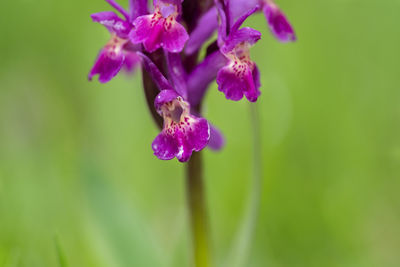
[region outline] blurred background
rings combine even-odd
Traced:
[[[112,9],[102,0],[77,1],[16,0],[0,3],[0,160],[0,266],[60,266],[64,261],[70,266],[187,266],[189,249],[183,166],[175,160],[164,162],[153,157],[150,144],[158,132],[145,105],[139,72],[133,77],[121,75],[104,85],[96,81],[88,82],[86,77],[100,48],[108,41],[109,35],[103,27],[91,22],[89,14]],[[262,95],[258,103],[262,128],[263,177],[260,211],[247,267],[400,266],[400,72],[400,24],[399,20],[400,0],[370,0],[302,1],[282,0],[277,2],[286,13],[296,29],[299,42],[281,45],[269,33],[263,15],[252,17],[246,24],[260,30],[264,37],[251,51],[262,72]],[[231,245],[242,218],[250,186],[252,165],[252,137],[249,104],[245,101],[226,101],[214,84],[207,95],[204,115],[224,132],[228,145],[220,152],[205,151],[206,186],[215,258],[220,265],[229,257]]]

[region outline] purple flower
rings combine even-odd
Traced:
[[[185,162],[189,160],[193,151],[199,151],[206,147],[210,138],[210,127],[208,123],[204,118],[200,118],[190,114],[190,104],[186,101],[173,90],[162,90],[156,98],[155,103],[156,109],[163,118],[164,120],[164,125],[162,131],[155,139],[152,144],[152,148],[156,156],[160,159],[165,160],[169,160],[175,157],[181,162]]]
[[[154,0],[154,13],[149,15],[139,16],[133,21],[134,29],[130,34],[130,38],[133,43],[143,43],[143,44],[147,52],[152,52],[161,47],[170,52],[178,53],[182,51],[186,42],[189,38],[185,28],[179,23],[177,21],[180,11],[181,1],[177,0],[178,1]]]
[[[162,74],[152,61],[145,55],[139,53],[143,60],[143,66],[152,78],[154,82],[161,91],[155,99],[154,105],[159,115],[163,117],[163,128],[160,133],[155,139],[151,145],[155,155],[160,159],[165,160],[170,160],[175,157],[181,162],[185,162],[189,160],[193,151],[199,151],[206,147],[211,137],[211,129],[209,124],[206,119],[193,115],[190,108],[190,103],[182,97],[166,78]],[[218,130],[213,129],[214,136],[213,141],[213,148],[220,149],[223,145],[224,141]],[[167,54],[168,63],[171,69],[176,68],[180,68],[180,64],[175,56]],[[186,95],[186,86],[180,83],[175,81],[173,85],[180,87],[179,91]],[[182,71],[171,71],[169,76],[174,76]]]
[[[99,12],[91,15],[92,20],[105,26],[111,34],[111,39],[101,50],[88,76],[91,81],[94,75],[99,74],[99,80],[101,83],[105,83],[109,81],[118,74],[118,73],[123,67],[128,71],[133,71],[139,62],[139,59],[135,52],[138,48],[131,44],[128,37],[132,28],[130,22],[121,18],[113,12]]]
[[[259,88],[260,86],[260,77],[258,69],[255,63],[251,60],[249,51],[251,46],[255,44],[261,37],[261,33],[253,29],[245,27],[240,29],[240,27],[247,18],[258,9],[254,8],[239,18],[231,28],[229,34],[226,33],[226,18],[220,9],[221,23],[219,32],[220,36],[220,51],[228,60],[227,65],[220,70],[217,75],[217,79],[218,89],[225,94],[226,98],[235,101],[241,100],[245,96],[251,102],[255,102],[260,94]]]
[[[291,25],[284,14],[275,3],[271,0],[263,0],[264,2],[263,7],[263,11],[268,22],[269,27],[271,31],[278,40],[282,42],[296,41],[296,36],[292,26]]]

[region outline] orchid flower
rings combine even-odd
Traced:
[[[170,52],[181,52],[183,49],[185,44],[189,37],[185,29],[178,21],[180,16],[181,4],[181,0],[154,0],[154,10],[153,14],[140,16],[133,21],[133,25],[135,30],[131,32],[130,36],[131,42],[138,44],[142,42],[147,52],[153,52],[161,47]]]
[[[90,80],[97,74],[99,75],[99,80],[101,83],[105,83],[109,81],[118,74],[123,67],[128,73],[134,71],[140,61],[139,57],[134,53],[139,50],[138,46],[131,43],[129,39],[129,34],[132,29],[131,21],[137,13],[132,7],[136,4],[134,0],[130,2],[132,16],[114,1],[107,1],[110,5],[116,9],[121,15],[125,17],[124,19],[120,18],[116,13],[109,11],[96,13],[91,15],[92,20],[105,26],[110,33],[111,36],[109,41],[101,50],[87,78]]]

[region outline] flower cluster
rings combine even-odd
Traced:
[[[296,37],[292,27],[282,12],[273,0],[154,0],[150,6],[147,0],[129,0],[129,12],[113,0],[106,0],[120,15],[110,11],[91,14],[93,21],[104,25],[110,33],[110,40],[101,50],[89,74],[89,80],[98,74],[99,82],[106,83],[119,73],[122,68],[131,73],[139,64],[143,67],[144,87],[149,103],[155,103],[149,108],[156,112],[163,120],[161,132],[152,143],[153,152],[159,159],[168,160],[175,158],[182,162],[188,161],[194,151],[199,151],[207,147],[217,150],[223,147],[224,139],[219,131],[205,119],[201,117],[201,107],[207,88],[215,79],[220,91],[230,100],[237,101],[244,97],[251,102],[256,102],[260,94],[260,73],[256,63],[250,59],[250,49],[261,37],[261,33],[254,29],[241,26],[248,17],[258,12],[263,12],[272,34],[281,42],[295,41]],[[205,55],[203,59],[199,59],[199,53],[205,47]],[[217,40],[209,42],[216,30],[218,34]],[[151,78],[151,85],[145,82],[145,75]],[[157,88],[157,94],[152,93],[153,88]],[[211,44],[204,47],[206,43]]]

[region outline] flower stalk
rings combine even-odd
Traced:
[[[201,151],[196,153],[193,153],[191,158],[186,165],[186,182],[187,202],[189,214],[190,228],[192,235],[192,248],[193,262],[195,267],[208,267],[212,266],[211,262],[210,241],[208,219],[205,196],[205,189],[203,177],[203,163]]]

